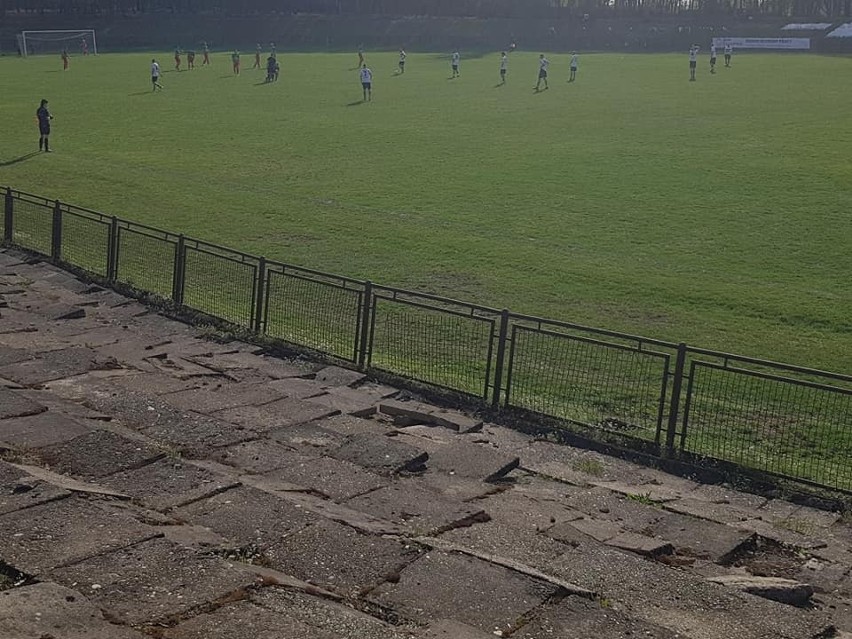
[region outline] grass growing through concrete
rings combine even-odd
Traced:
[[[1,106],[3,183],[284,261],[531,313],[841,371],[849,365],[852,254],[841,246],[852,230],[847,204],[852,194],[852,164],[847,147],[852,121],[836,117],[852,99],[849,59],[812,56],[742,55],[712,78],[703,68],[696,83],[688,83],[685,55],[582,55],[578,82],[567,84],[567,58],[551,56],[551,89],[535,94],[536,54],[511,54],[508,85],[497,88],[497,55],[462,56],[462,78],[451,81],[445,55],[411,54],[406,75],[396,78],[394,54],[369,54],[374,77],[374,102],[363,105],[353,55],[283,54],[280,82],[262,85],[262,72],[246,69],[235,79],[224,54],[215,55],[212,68],[164,73],[165,92],[151,94],[148,73],[151,53],[74,58],[65,74],[58,58],[0,59],[5,94]],[[33,111],[44,96],[54,113],[53,154],[21,159],[38,147]]]

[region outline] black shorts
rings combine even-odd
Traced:
[[[538,79],[546,79],[547,77],[547,71],[544,69],[540,69],[538,77],[540,78]]]
[[[503,68],[500,69],[500,74],[501,76],[506,74],[507,70]]]
[[[371,90],[371,82],[362,82],[362,88],[365,90]]]
[[[689,63],[690,69],[694,69],[696,66],[696,61],[690,61]]]
[[[50,126],[49,122],[47,123],[39,123],[39,130],[41,135],[49,135],[50,133]]]
[[[725,54],[725,58],[726,60],[730,60],[731,56],[731,54]]]
[[[716,57],[711,57],[710,60],[710,64],[715,66],[717,59]]]
[[[404,67],[405,63],[405,61],[399,61],[399,67]]]
[[[159,79],[159,76],[152,76],[152,84],[157,84]]]
[[[577,73],[576,72],[578,68],[579,67],[574,66],[570,67],[570,71],[573,73]]]
[[[459,65],[455,64],[451,64],[453,72],[454,71],[458,71]]]

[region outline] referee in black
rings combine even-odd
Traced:
[[[49,146],[49,136],[51,131],[50,122],[53,118],[47,107],[48,103],[48,100],[42,99],[36,113],[40,132],[39,147],[40,152],[42,149],[46,152],[51,152]]]

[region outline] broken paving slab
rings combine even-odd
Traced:
[[[130,439],[109,431],[100,429],[88,432],[71,440],[39,449],[37,454],[40,460],[54,471],[87,479],[95,479],[116,473],[142,467],[165,456],[162,450],[140,440]]]
[[[462,555],[433,551],[423,556],[403,570],[397,583],[385,583],[370,593],[369,598],[379,604],[398,610],[405,616],[426,623],[449,618],[489,632],[507,632],[513,628],[517,620],[539,606],[560,590],[554,586],[482,560]]]
[[[360,417],[369,417],[377,412],[381,397],[360,388],[355,389],[346,387],[333,387],[323,394],[308,398],[306,401],[337,410],[342,413],[354,415]]]
[[[828,617],[819,611],[807,611],[753,597],[706,581],[703,577],[601,544],[579,544],[554,560],[549,567],[549,572],[571,583],[598,593],[632,616],[694,639],[729,639],[733,637],[747,637],[751,639],[796,639],[819,636],[831,627]]]
[[[250,592],[251,601],[265,609],[285,615],[311,627],[328,632],[336,639],[413,639],[421,636],[413,626],[404,624],[401,620],[396,619],[393,625],[346,605],[290,589],[272,587]],[[301,639],[301,635],[292,635],[293,639]],[[273,639],[281,639],[280,633]],[[309,635],[304,639],[314,639]]]
[[[394,429],[380,421],[372,420],[345,414],[340,414],[324,418],[311,423],[323,428],[340,434],[346,436],[367,433],[379,435],[386,435],[394,431]]]
[[[680,639],[682,635],[657,625],[630,616],[622,612],[604,606],[599,602],[573,596],[552,602],[535,611],[528,622],[511,636],[520,639],[542,639],[549,637],[564,639],[633,639],[640,637],[651,639]]]
[[[320,454],[330,449],[339,448],[346,440],[346,436],[332,430],[324,428],[322,424],[327,420],[323,419],[293,426],[288,426],[271,431],[268,435],[271,439],[291,448],[307,454]]]
[[[422,469],[429,457],[427,452],[388,436],[365,433],[349,436],[343,445],[327,452],[332,457],[358,465],[379,474],[389,475],[402,472],[416,472]]]
[[[813,587],[808,584],[789,579],[750,575],[735,574],[712,577],[707,581],[729,587],[734,588],[743,592],[774,601],[795,606],[806,606],[809,602],[814,593]]]
[[[179,410],[192,410],[199,413],[209,414],[214,412],[246,405],[262,405],[282,398],[286,396],[285,392],[273,388],[266,384],[260,383],[241,384],[237,383],[218,382],[208,384],[204,386],[163,395],[162,399]]]
[[[70,492],[66,490],[32,476],[20,469],[4,462],[0,462],[0,515],[29,508],[70,496]]]
[[[493,639],[495,635],[492,633],[487,633],[478,629],[456,621],[450,620],[440,620],[429,624],[422,639]]]
[[[48,390],[42,390],[24,389],[17,392],[26,398],[43,406],[48,410],[68,416],[87,420],[104,421],[111,421],[111,416],[105,414],[87,407],[81,402],[74,401],[58,396],[54,393]]]
[[[12,639],[47,638],[76,639],[145,639],[145,635],[128,628],[108,623],[101,611],[79,592],[54,583],[43,582],[28,585],[0,592],[0,636]]]
[[[739,507],[723,503],[719,503],[688,497],[665,503],[663,506],[666,510],[695,517],[722,524],[740,526],[752,517],[752,513]]]
[[[566,545],[532,529],[492,519],[491,521],[449,531],[442,534],[439,540],[453,545],[480,557],[501,558],[498,563],[505,564],[512,561],[546,573],[551,562],[566,551]]]
[[[92,501],[81,496],[72,496],[0,516],[0,556],[5,562],[30,575],[41,575],[53,568],[73,563],[94,555],[131,545],[160,535],[156,528],[140,523],[125,510],[111,505],[107,502]]]
[[[318,396],[328,391],[319,383],[312,379],[294,378],[290,378],[278,379],[267,383],[271,388],[283,393],[288,397],[299,399],[303,399]]]
[[[164,512],[219,493],[240,484],[229,477],[219,475],[171,457],[167,457],[136,469],[121,472],[99,479],[102,484],[129,495],[137,502],[151,509]]]
[[[380,403],[379,408],[381,413],[392,416],[397,426],[428,425],[445,427],[460,433],[475,432],[481,429],[483,424],[482,420],[470,417],[458,412],[439,408],[418,402],[412,401],[384,400]]]
[[[587,517],[571,521],[558,523],[545,531],[546,536],[574,547],[580,543],[588,543],[592,539],[598,542],[606,542],[616,537],[622,533],[622,528],[618,523],[608,520],[603,520]]]
[[[608,545],[644,556],[654,558],[666,555],[670,555],[675,551],[673,546],[669,541],[631,532],[623,532],[609,539],[604,542]]]
[[[467,503],[450,499],[440,494],[409,483],[405,479],[397,481],[386,487],[356,497],[346,502],[349,507],[402,526],[419,535],[426,535],[476,523],[487,521],[489,517],[484,509],[484,505],[479,503]]]
[[[109,611],[110,617],[115,622],[134,626],[155,625],[186,611],[226,597],[256,582],[258,578],[246,570],[246,566],[237,566],[219,558],[159,538],[92,557],[86,560],[51,572],[51,577],[60,583],[78,588],[98,607]]]
[[[246,370],[254,370],[271,379],[285,379],[305,376],[311,372],[311,367],[300,362],[296,362],[265,355],[256,355],[249,351],[236,351],[238,352],[216,353],[216,352],[187,356],[193,362],[219,372],[226,373],[233,373]]]
[[[302,639],[339,639],[339,635],[308,625],[283,613],[273,612],[248,601],[239,601],[223,606],[211,612],[206,612],[180,622],[177,626],[163,630],[160,635],[161,639],[249,639],[282,639],[283,636]]]
[[[71,440],[92,430],[79,421],[54,412],[44,412],[26,417],[10,418],[0,422],[0,448],[4,447],[23,450],[34,449]]]
[[[308,456],[287,450],[283,455],[285,463],[277,469],[263,475],[264,479],[278,480],[304,487],[336,501],[344,501],[358,495],[366,493],[388,485],[388,480],[347,461],[323,456]]]
[[[345,596],[354,597],[371,589],[386,580],[396,580],[403,569],[423,552],[420,546],[412,542],[399,541],[381,536],[363,534],[347,526],[327,520],[321,519],[315,523],[291,534],[282,537],[280,541],[265,549],[265,556],[271,566],[285,573]]]
[[[93,370],[117,367],[115,362],[101,356],[93,350],[85,347],[73,347],[41,354],[37,359],[11,364],[0,368],[0,376],[26,386],[31,386],[66,377],[78,375]]]
[[[174,514],[183,520],[196,525],[202,525],[224,537],[233,544],[240,547],[252,545],[263,549],[277,542],[282,537],[316,522],[318,517],[300,506],[277,496],[251,487],[240,487],[193,503],[179,509]]]
[[[340,411],[317,405],[292,397],[286,397],[261,406],[241,406],[216,412],[211,415],[223,421],[248,428],[259,433],[264,433],[287,426],[305,423],[333,415]]]
[[[366,379],[366,375],[357,371],[336,366],[327,366],[317,371],[315,379],[323,385],[328,387],[339,386],[351,386],[360,382]]]
[[[647,525],[634,527],[629,519],[622,522],[625,528],[666,539],[672,543],[678,555],[692,557],[716,562],[728,555],[752,537],[752,532],[741,531],[729,526],[676,513],[667,512],[657,521]]]
[[[519,466],[520,458],[499,452],[487,447],[465,442],[455,442],[439,447],[430,452],[428,464],[431,469],[463,477],[479,479],[483,481],[494,481],[504,477]]]
[[[15,417],[21,417],[38,414],[47,410],[47,407],[42,404],[30,399],[19,391],[11,390],[6,388],[0,387],[0,420]],[[2,437],[2,426],[0,426],[0,437]]]
[[[287,463],[286,454],[293,452],[285,447],[268,440],[252,440],[219,449],[210,457],[218,462],[231,466],[241,471],[252,474],[263,474],[280,468]]]

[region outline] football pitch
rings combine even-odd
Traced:
[[[577,82],[567,83],[569,55],[550,55],[550,89],[535,93],[539,52],[515,52],[509,55],[508,83],[499,87],[499,54],[462,54],[460,78],[450,79],[449,54],[409,54],[404,75],[395,75],[397,53],[366,53],[373,75],[373,102],[363,104],[355,54],[279,53],[281,80],[265,85],[263,70],[252,70],[253,55],[242,55],[242,74],[233,77],[228,53],[214,53],[210,67],[175,73],[171,53],[154,54],[163,69],[163,92],[151,92],[150,53],[73,57],[66,73],[58,57],[0,58],[0,183],[290,263],[530,314],[848,373],[852,351],[852,120],[847,116],[852,97],[852,59],[809,55],[736,54],[729,70],[720,63],[714,76],[703,51],[696,82],[689,82],[687,55],[581,55]],[[38,154],[35,109],[45,97],[53,114],[52,154]]]

